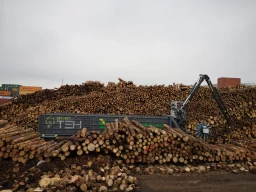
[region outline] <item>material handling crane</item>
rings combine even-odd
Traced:
[[[226,108],[216,88],[212,84],[208,75],[204,75],[200,75],[199,79],[194,85],[189,95],[185,101],[172,101],[170,115],[153,116],[133,115],[121,115],[99,114],[67,114],[63,113],[59,114],[56,113],[52,114],[43,114],[39,115],[39,127],[38,129],[42,137],[47,138],[54,138],[58,136],[70,136],[76,134],[82,127],[86,127],[88,131],[97,131],[101,132],[106,128],[105,124],[117,120],[122,121],[124,117],[126,117],[131,120],[135,120],[142,124],[144,127],[153,126],[159,128],[163,128],[163,124],[166,124],[173,128],[180,128],[186,131],[185,127],[186,125],[186,108],[189,102],[193,97],[196,93],[200,86],[205,79],[223,115],[226,120],[229,127],[230,128],[231,124],[231,120]],[[207,125],[202,123],[197,126],[196,131],[197,136],[202,138],[205,140],[207,139],[210,133],[210,127]],[[230,129],[226,130],[230,133]]]
[[[213,85],[208,75],[204,74],[200,74],[198,80],[194,85],[189,95],[184,102],[182,101],[172,101],[171,104],[171,127],[173,128],[177,127],[183,129],[185,132],[186,120],[186,108],[189,102],[193,97],[199,88],[201,84],[204,80],[206,81],[212,94],[218,105],[228,125],[228,128],[224,134],[230,134],[231,129],[231,118],[228,112],[226,107],[223,102],[217,90]],[[210,131],[211,126],[210,128],[208,125],[202,123],[197,126],[196,131],[197,136],[201,137],[205,140],[209,137]]]

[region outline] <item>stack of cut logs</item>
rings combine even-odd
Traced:
[[[135,171],[131,170],[137,170],[141,172],[141,170],[131,165],[125,165],[122,160],[113,160],[110,156],[97,154],[93,156],[85,156],[81,158],[70,158],[71,161],[65,161],[67,162],[57,160],[50,163],[46,163],[43,161],[39,161],[36,166],[33,161],[28,163],[25,170],[25,165],[20,164],[10,165],[14,169],[17,171],[6,171],[5,174],[0,174],[0,191],[3,186],[12,190],[13,191],[52,191],[90,191],[94,192],[113,191],[137,191],[138,188],[137,183],[137,179],[134,175]],[[8,182],[8,180],[12,180],[12,182]],[[18,168],[21,171],[17,172]]]
[[[39,182],[40,187],[43,189],[47,189],[62,190],[64,189],[68,191],[75,191],[79,189],[83,191],[91,190],[96,192],[117,191],[136,191],[137,187],[137,178],[131,175],[131,172],[127,169],[122,169],[118,166],[111,167],[105,166],[107,167],[102,167],[100,172],[96,172],[91,169],[87,170],[80,166],[76,166],[76,164],[72,164],[70,169],[65,169],[65,171],[61,170],[54,174],[50,174],[44,175],[42,179]]]
[[[214,145],[205,143],[199,139],[187,134],[179,129],[173,129],[164,124],[164,129],[159,129],[152,126],[147,128],[135,121],[124,118],[124,122],[117,121],[107,124],[105,131],[101,133],[93,132],[87,132],[86,128],[81,129],[75,136],[62,138],[58,138],[54,141],[45,141],[40,138],[38,133],[31,129],[26,129],[11,125],[5,120],[0,120],[0,158],[10,158],[15,162],[25,163],[30,159],[34,159],[43,160],[49,162],[57,158],[63,160],[70,156],[80,156],[84,154],[90,159],[86,165],[80,166],[73,164],[68,168],[51,172],[47,170],[45,174],[41,177],[40,167],[45,167],[44,163],[40,161],[38,167],[33,167],[24,173],[20,181],[13,185],[13,190],[17,190],[20,187],[24,187],[31,177],[33,174],[33,181],[39,182],[40,190],[48,189],[51,190],[63,190],[74,191],[79,190],[84,191],[88,190],[97,191],[135,191],[137,188],[137,179],[132,174],[130,169],[135,169],[134,165],[127,168],[127,164],[140,163],[154,164],[152,163],[165,164],[169,163],[176,164],[185,164],[186,168],[180,168],[160,167],[159,172],[166,174],[171,174],[174,172],[188,172],[198,170],[199,173],[204,173],[208,169],[222,169],[221,163],[246,162],[246,166],[242,167],[235,164],[230,165],[230,171],[236,173],[247,170],[256,173],[256,167],[251,162],[256,160],[256,140],[252,139],[246,140],[242,143],[218,144]],[[205,167],[200,165],[198,168],[194,168],[189,165],[191,163],[210,163],[210,166]],[[154,174],[157,169],[148,167],[143,172],[147,174]],[[106,158],[105,153],[112,157],[112,163],[106,163]],[[14,174],[20,172],[19,163],[13,169]],[[96,153],[100,154],[94,162],[92,155],[95,155]],[[140,168],[136,166],[136,173],[140,172]],[[92,164],[98,164],[98,166],[92,168]],[[118,161],[118,165],[113,164]],[[220,163],[218,166],[214,163]]]
[[[32,129],[24,129],[15,125],[9,125],[7,121],[3,120],[0,120],[0,150],[1,148],[0,154],[0,158],[12,158],[13,161],[17,161],[19,162],[26,163],[28,159],[33,159],[37,153],[37,149],[39,149],[45,146],[47,146],[52,142],[47,142],[41,139],[40,138],[40,134]]]
[[[256,174],[256,163],[236,163],[232,164],[222,163],[211,163],[204,165],[195,166],[191,165],[182,166],[170,165],[158,165],[140,166],[124,164],[122,160],[111,161],[111,157],[99,155],[95,157],[78,164],[73,162],[69,165],[65,164],[65,166],[59,165],[57,161],[49,163],[53,168],[47,168],[48,164],[41,163],[40,165],[31,167],[27,170],[22,172],[22,177],[15,178],[14,184],[12,184],[11,188],[14,192],[18,189],[25,189],[25,191],[79,191],[90,191],[94,192],[103,191],[139,191],[137,184],[137,178],[133,175],[139,175],[166,174],[171,175],[177,173],[187,173],[192,172],[203,173],[211,171],[226,171],[234,173],[247,173],[250,171]],[[3,179],[5,183],[8,178],[8,172]],[[23,166],[17,164],[14,166],[16,167]]]
[[[188,96],[191,87],[182,85],[179,90],[175,90],[172,86],[157,85],[153,86],[136,86],[130,81],[127,82],[119,78],[119,83],[109,83],[105,86],[98,82],[88,82],[82,85],[76,85],[72,86],[66,85],[55,91],[49,90],[40,91],[32,94],[21,96],[9,103],[0,107],[0,119],[8,120],[12,124],[16,124],[28,128],[37,129],[38,121],[38,115],[48,113],[69,113],[92,114],[108,114],[137,115],[166,115],[170,114],[170,104],[172,100],[184,100]],[[219,92],[232,118],[232,126],[235,130],[232,139],[255,138],[256,134],[255,122],[256,118],[256,88],[251,87],[239,87],[236,89],[228,90],[224,89]],[[205,122],[212,126],[213,133],[211,137],[212,141],[216,141],[217,136],[227,129],[227,124],[212,95],[208,88],[201,87],[187,107],[187,130],[193,134],[198,123]]]
[[[187,164],[193,162],[218,162],[251,161],[256,159],[255,140],[248,141],[246,145],[233,142],[232,144],[222,144],[214,145],[205,143],[199,139],[187,134],[178,128],[173,129],[164,124],[163,130],[151,126],[147,128],[135,121],[129,121],[126,117],[123,122],[116,121],[106,125],[106,129],[103,133],[89,132],[84,128],[78,132],[76,136],[64,138],[57,138],[57,141],[49,141],[47,142],[39,138],[39,133],[35,132],[31,129],[21,129],[16,126],[8,125],[6,121],[1,121],[3,128],[0,129],[0,146],[1,148],[0,157],[6,158],[10,157],[14,161],[25,163],[29,159],[37,158],[41,160],[51,161],[51,158],[58,157],[63,160],[68,156],[74,154],[78,155],[87,154],[94,152],[106,154],[113,154],[117,157],[122,159],[127,163],[158,163],[162,164],[167,162]]]

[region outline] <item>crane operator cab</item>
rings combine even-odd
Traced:
[[[171,117],[175,119],[175,120],[179,126],[178,127],[182,129],[184,131],[186,123],[186,114],[185,109],[184,111],[182,107],[183,105],[183,101],[172,101],[171,104]],[[177,127],[176,125],[175,127]]]
[[[171,116],[172,120],[176,122],[177,124],[176,126],[175,123],[172,123],[172,127],[174,127],[179,128],[185,132],[190,133],[187,129],[186,131],[186,111],[183,105],[185,103],[182,101],[172,101],[171,104]],[[198,137],[201,137],[204,141],[205,139],[206,141],[210,134],[210,128],[212,128],[205,123],[201,123],[199,124],[198,124],[195,131],[195,135]]]

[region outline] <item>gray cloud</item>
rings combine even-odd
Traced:
[[[45,88],[60,87],[62,78],[65,84],[80,84],[88,80],[98,80],[105,83],[109,81],[117,82],[118,77],[128,80],[132,80],[137,84],[170,84],[177,82],[188,84],[193,84],[197,79],[199,73],[207,73],[215,84],[218,77],[226,76],[231,77],[241,77],[243,82],[256,81],[255,75],[256,67],[255,63],[256,59],[255,51],[256,17],[256,0],[196,0],[192,1],[186,0],[164,0],[156,1],[151,0],[129,1],[109,0],[105,1],[61,0],[1,0],[0,5],[0,83],[17,83],[25,85],[41,85]]]

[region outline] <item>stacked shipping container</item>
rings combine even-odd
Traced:
[[[0,87],[0,104],[4,104],[3,103],[7,102],[14,97],[18,96],[18,90],[20,85],[16,84],[2,84],[2,87]]]
[[[10,96],[10,91],[8,91],[0,90],[0,96]]]
[[[1,86],[2,90],[4,90],[8,92],[8,93],[8,95],[7,94],[7,93],[3,93],[2,95],[0,92],[0,96],[6,96],[11,96],[15,97],[19,95],[18,93],[19,91],[19,86],[21,85],[15,84],[2,84],[2,88]]]
[[[8,89],[5,87],[0,87],[0,91],[6,91]]]
[[[28,86],[20,86],[19,94],[21,95],[33,93],[37,91],[42,90],[42,87]]]
[[[19,95],[23,95],[36,92],[37,91],[42,90],[42,87],[30,86],[24,86],[16,84],[2,84],[2,87],[0,87],[0,96],[6,96],[17,97]]]

